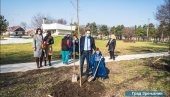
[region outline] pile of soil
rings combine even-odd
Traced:
[[[50,94],[54,97],[98,97],[102,96],[103,93],[104,95],[104,87],[102,83],[96,80],[97,81],[89,82],[85,82],[80,88],[80,86],[78,82],[77,83],[73,83],[69,80],[65,80],[65,81],[60,82],[55,86],[52,88],[54,89],[53,93]]]

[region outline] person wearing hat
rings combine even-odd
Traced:
[[[80,39],[80,51],[81,55],[80,58],[81,72],[81,76],[83,73],[84,60],[86,59],[87,63],[86,70],[85,79],[87,80],[89,73],[90,67],[89,66],[89,62],[92,52],[92,51],[96,49],[95,42],[94,38],[92,36],[91,38],[90,32],[91,34],[90,30],[87,30],[84,37],[83,35]]]
[[[108,50],[110,55],[110,59],[112,59],[115,60],[115,54],[114,54],[114,51],[116,46],[116,36],[114,34],[113,35],[111,35],[111,37],[108,42],[107,44],[106,47],[108,47]],[[109,46],[109,47],[108,46]]]

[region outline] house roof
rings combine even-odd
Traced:
[[[20,28],[24,30],[22,27],[18,26],[14,26],[12,27],[8,27],[7,31],[13,32]]]
[[[53,23],[51,24],[42,24],[43,31],[44,30],[52,30],[57,29],[58,30],[62,30],[75,31],[76,27],[76,26],[62,25],[63,24]]]

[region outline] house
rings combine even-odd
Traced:
[[[27,31],[26,29],[25,35],[28,36],[32,36],[32,38],[35,34],[35,30],[33,29],[28,29]]]
[[[62,25],[63,24],[53,23],[51,24],[42,24],[42,28],[44,32],[45,31],[50,30],[51,31],[53,35],[63,35],[71,33],[73,31],[75,31],[76,27],[76,26]]]
[[[8,27],[6,33],[5,31],[4,35],[9,36],[21,36],[25,35],[25,31],[22,27],[18,26],[14,26],[12,27]]]

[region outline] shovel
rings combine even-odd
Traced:
[[[77,74],[73,74],[72,77],[72,82],[77,82],[78,80],[78,75]]]
[[[89,82],[95,79],[96,74],[98,70],[98,68],[103,57],[102,55],[98,63],[97,67],[93,76],[89,79],[88,78],[88,82]]]

